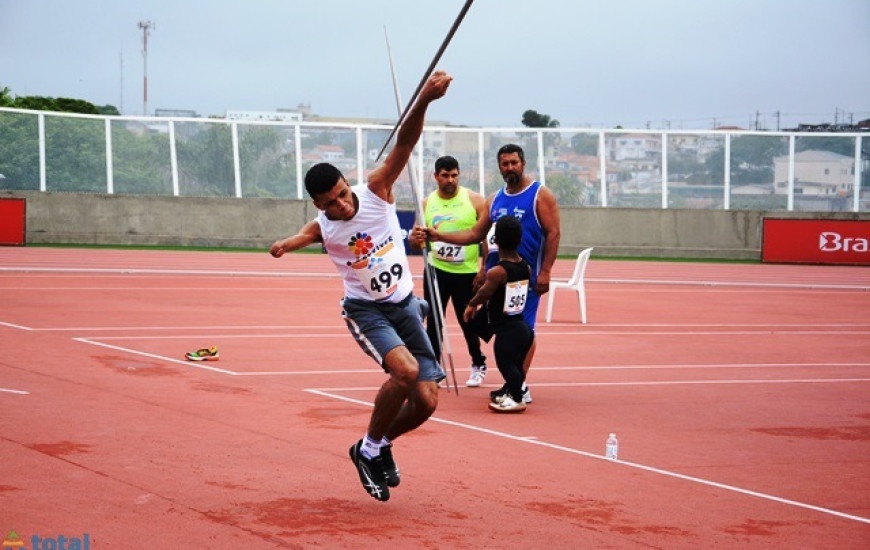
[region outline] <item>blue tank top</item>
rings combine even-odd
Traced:
[[[522,238],[518,251],[519,255],[528,263],[531,269],[531,278],[530,285],[534,289],[543,254],[544,233],[536,214],[536,202],[541,183],[535,180],[530,186],[517,194],[513,195],[506,193],[504,187],[498,191],[493,199],[490,211],[490,217],[493,224],[493,228],[498,219],[504,215],[512,215],[520,220],[523,229]],[[493,244],[492,239],[493,229],[488,236],[489,253],[486,259],[486,269],[491,268],[499,262],[497,250],[493,250]]]

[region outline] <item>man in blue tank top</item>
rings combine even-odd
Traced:
[[[525,173],[526,163],[523,148],[514,144],[507,144],[498,149],[497,158],[499,170],[505,183],[504,187],[488,198],[486,215],[480,217],[474,227],[467,230],[444,233],[420,227],[414,229],[414,239],[427,239],[455,244],[470,244],[486,238],[488,249],[484,270],[498,263],[498,253],[493,237],[493,226],[500,216],[511,215],[520,220],[523,230],[521,245],[518,251],[520,255],[530,266],[532,271],[527,303],[523,315],[530,327],[534,330],[538,306],[541,296],[549,291],[551,271],[557,255],[560,239],[560,221],[558,204],[554,194],[546,187]],[[536,348],[534,341],[524,364],[524,369],[527,373]],[[531,396],[526,387],[525,403],[531,402]]]

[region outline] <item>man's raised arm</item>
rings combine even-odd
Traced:
[[[368,177],[368,188],[382,199],[390,203],[394,203],[394,196],[392,190],[393,185],[405,167],[415,146],[421,135],[424,124],[425,114],[429,104],[445,95],[453,78],[442,71],[437,71],[430,76],[420,93],[417,100],[409,111],[397,134],[395,145],[385,159],[383,164],[377,168]]]

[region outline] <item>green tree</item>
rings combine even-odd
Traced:
[[[287,165],[287,156],[289,152],[284,144],[286,139],[277,128],[269,126],[252,126],[240,131],[239,150],[241,178],[243,186],[243,196],[270,197],[290,197],[290,183],[293,179],[294,167]]]
[[[587,204],[586,188],[575,178],[566,174],[552,174],[547,176],[547,187],[553,192],[556,197],[558,204],[562,206],[583,206]]]
[[[598,135],[594,134],[579,133],[571,137],[571,147],[576,154],[594,156],[598,154],[598,150],[599,140]]]
[[[9,88],[7,87],[2,87],[0,90],[0,107],[12,107],[14,99]]]
[[[527,127],[534,128],[556,128],[560,126],[559,120],[551,119],[550,115],[541,114],[534,110],[526,110],[522,116],[522,124]]]
[[[187,123],[195,125],[190,137],[177,141],[177,149],[181,194],[199,196],[234,196],[234,175],[231,132],[229,126],[221,124],[207,124],[205,129],[200,129],[200,123]]]
[[[541,114],[534,110],[526,110],[522,116],[522,124],[527,127],[532,128],[557,128],[561,125],[558,120],[552,119],[549,115]],[[544,132],[544,145],[545,149],[558,144],[560,136],[555,132]],[[527,149],[532,145],[527,141],[524,145]]]
[[[0,112],[0,172],[4,177],[0,182],[0,186],[5,189],[20,190],[38,190],[40,181],[39,176],[39,144],[37,116],[11,112]]]

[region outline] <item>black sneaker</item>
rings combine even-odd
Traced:
[[[491,402],[496,403],[500,402],[502,398],[508,394],[508,389],[506,384],[497,390],[490,391],[490,396]]]
[[[385,472],[388,487],[397,487],[400,482],[400,473],[392,454],[392,444],[381,446],[380,454]]]
[[[387,481],[387,476],[381,456],[370,459],[366,458],[360,451],[362,444],[362,440],[360,440],[349,448],[349,455],[357,470],[361,483],[370,496],[380,501],[384,502],[388,500],[390,496]]]

